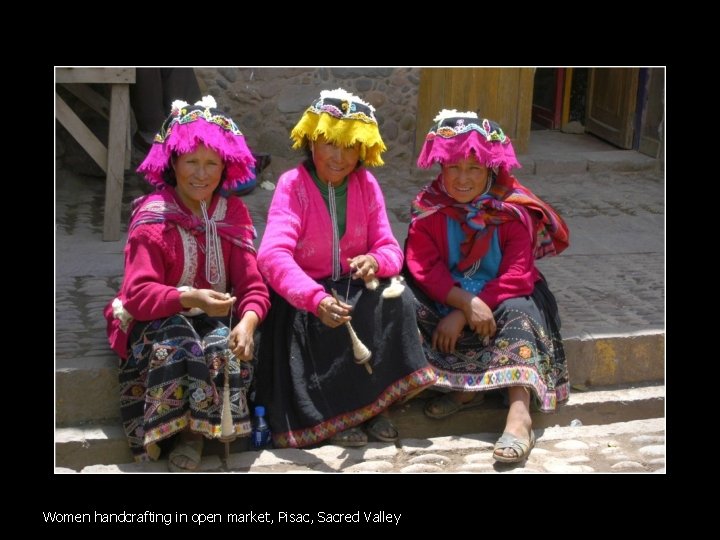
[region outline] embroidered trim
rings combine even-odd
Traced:
[[[198,246],[196,237],[184,228],[176,227],[181,237],[184,254],[183,272],[176,286],[181,287],[185,286],[194,287],[194,281],[198,271]],[[217,270],[219,277],[218,282],[212,285],[213,290],[220,292],[226,292],[226,288],[227,282],[223,255],[222,244],[218,237],[217,247],[219,258],[221,262],[220,266]],[[213,213],[212,220],[219,221],[224,219],[227,212],[227,199],[220,197]],[[209,283],[208,275],[206,279]]]
[[[415,391],[432,385],[436,377],[432,367],[426,367],[411,373],[387,387],[378,397],[375,401],[366,406],[354,411],[346,413],[322,422],[310,428],[274,434],[272,439],[277,447],[300,447],[317,443],[330,438],[337,433],[354,426],[358,425],[386,409],[389,405]]]
[[[197,243],[193,234],[181,227],[177,227],[177,231],[179,232],[182,242],[184,255],[183,268],[182,274],[177,284],[178,287],[183,286],[188,286],[192,287],[194,284],[194,278],[197,273]]]

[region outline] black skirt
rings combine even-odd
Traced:
[[[389,280],[381,280],[381,285],[375,291],[367,290],[361,280],[353,280],[349,286],[348,303],[353,305],[351,325],[362,342],[371,352],[372,375],[361,365],[355,363],[350,337],[345,325],[334,328],[327,327],[313,314],[294,308],[283,298],[271,290],[271,309],[261,327],[257,369],[255,403],[266,407],[275,447],[301,447],[316,444],[346,429],[360,424],[382,412],[394,402],[433,384],[436,378],[423,353],[416,320],[413,295],[407,286],[400,297],[385,299],[381,293],[389,284]],[[329,293],[333,287],[343,299],[348,289],[348,279],[319,281]]]

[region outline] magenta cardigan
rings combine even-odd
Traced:
[[[128,337],[136,321],[147,321],[169,317],[184,310],[177,287],[186,265],[182,238],[175,226],[167,223],[140,225],[129,234],[125,250],[125,272],[120,294],[124,308],[135,318],[126,331],[122,331],[118,320],[114,319],[110,302],[106,307],[104,313],[108,323],[108,336],[111,346],[122,359],[127,358]],[[269,308],[269,293],[257,267],[255,255],[246,249],[231,244],[228,240],[221,238],[228,290],[231,286],[237,299],[235,306],[234,323],[235,325],[247,311],[254,311],[262,322]],[[205,261],[204,253],[201,248],[197,253],[197,262],[191,285],[195,288],[213,289],[204,277]],[[227,216],[237,215],[240,222],[251,223],[248,211],[243,202],[237,197],[229,197],[227,201]],[[207,213],[212,216],[219,199],[216,194]],[[179,197],[174,198],[185,209]],[[204,246],[204,234],[201,240]]]
[[[407,265],[411,274],[422,290],[432,299],[444,304],[451,289],[456,283],[448,268],[448,240],[446,216],[439,211],[427,217],[413,221],[410,226],[406,245]],[[524,225],[519,220],[504,223],[498,226],[498,238],[502,255],[497,277],[487,282],[478,296],[493,310],[505,300],[531,294],[534,289],[534,283],[540,279],[540,275],[534,263],[533,248],[534,242]]]
[[[301,165],[280,176],[269,210],[267,224],[258,253],[258,266],[271,287],[296,308],[305,310],[316,315],[319,302],[329,294],[315,280],[332,276],[332,227],[329,212],[320,192],[305,168]],[[373,255],[379,266],[377,277],[389,277],[399,273],[403,263],[403,253],[392,233],[385,207],[384,198],[377,181],[370,172],[361,167],[350,174],[348,180],[346,230],[340,241],[340,260],[343,274],[350,271],[346,259],[365,254]]]

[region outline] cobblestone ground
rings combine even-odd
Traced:
[[[402,439],[399,444],[371,443],[362,448],[344,448],[328,445],[313,449],[279,449],[233,454],[226,460],[213,456],[204,456],[200,469],[205,472],[298,473],[507,473],[517,474],[549,472],[555,473],[665,473],[665,419],[650,419],[601,425],[536,429],[537,442],[527,461],[519,464],[499,464],[492,459],[492,449],[498,434],[481,434],[423,439]],[[85,467],[83,473],[131,472],[167,472],[167,462],[161,461],[153,463]]]

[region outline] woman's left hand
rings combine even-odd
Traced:
[[[464,311],[468,326],[481,337],[493,337],[496,332],[496,322],[492,311],[486,303],[482,301],[479,297],[475,296],[471,301]]]
[[[260,319],[254,311],[247,311],[243,316],[239,323],[232,329],[228,338],[228,347],[239,361],[248,361],[252,360],[254,351],[254,332]]]
[[[375,278],[375,274],[378,270],[379,266],[375,258],[371,255],[366,254],[347,259],[351,270],[355,270],[353,277],[356,279],[362,279],[367,282]]]

